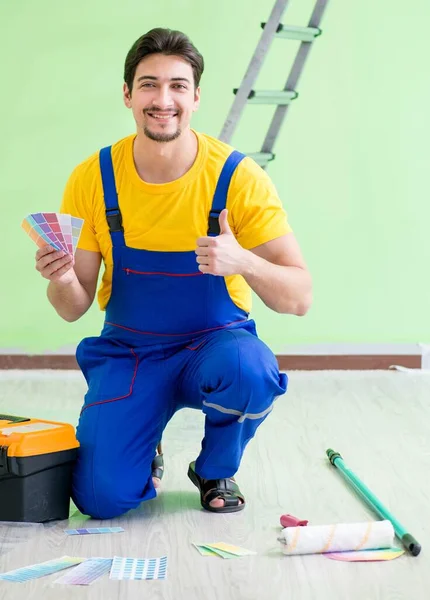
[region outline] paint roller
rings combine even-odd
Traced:
[[[288,527],[283,530],[278,538],[281,543],[282,552],[287,555],[312,554],[360,550],[368,550],[393,547],[394,529],[389,520],[358,523],[336,524],[329,525]]]
[[[284,554],[306,554],[366,550],[383,549],[392,547],[396,534],[411,555],[416,556],[421,552],[421,546],[412,534],[408,532],[371,491],[345,464],[340,454],[329,448],[326,453],[332,465],[337,468],[348,483],[357,493],[383,520],[361,523],[314,526],[306,526],[286,527],[278,537]]]

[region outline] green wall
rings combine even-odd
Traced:
[[[314,306],[305,318],[276,315],[256,300],[254,313],[261,335],[277,352],[289,343],[359,342],[410,342],[430,340],[428,265],[430,261],[428,237],[430,203],[428,199],[430,82],[427,76],[429,45],[424,25],[430,16],[430,8],[426,0],[411,0],[406,9],[387,1],[330,2],[322,26],[324,31],[312,50],[298,89],[300,97],[291,108],[276,147],[277,157],[268,170],[278,188],[314,278]],[[76,324],[65,323],[56,315],[46,298],[46,283],[34,269],[35,246],[20,228],[21,219],[30,212],[58,210],[64,185],[74,165],[99,148],[135,130],[132,116],[122,104],[122,72],[125,55],[134,40],[155,25],[185,30],[203,54],[207,63],[202,82],[202,104],[192,126],[217,137],[232,100],[232,88],[238,86],[261,33],[259,23],[269,16],[274,0],[162,0],[150,3],[139,0],[78,0],[66,3],[55,0],[3,0],[0,4],[1,78],[0,115],[0,189],[3,231],[0,252],[0,348],[31,352],[58,351],[100,331],[103,315],[96,306]],[[256,87],[273,90],[282,86],[299,43],[276,39]],[[273,110],[269,107],[249,106],[232,143],[244,151],[258,150]],[[283,22],[299,25],[306,24],[313,5],[309,0],[295,0],[287,11]]]

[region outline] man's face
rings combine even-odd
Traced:
[[[161,54],[152,54],[141,61],[137,67],[131,92],[124,83],[124,101],[127,107],[132,109],[138,130],[143,129],[146,136],[152,140],[160,142],[168,142],[177,139],[189,126],[192,114],[199,107],[200,88],[195,89],[192,68],[189,63],[177,56],[168,56]]]

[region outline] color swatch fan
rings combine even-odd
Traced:
[[[75,253],[84,220],[67,214],[53,213],[34,213],[27,216],[23,221],[21,225],[30,237],[36,243],[39,248],[48,245],[52,245],[56,250],[61,250],[73,256]]]

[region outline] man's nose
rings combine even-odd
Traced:
[[[154,99],[154,103],[162,109],[166,109],[173,108],[173,101],[171,91],[168,86],[160,86],[157,90]]]

